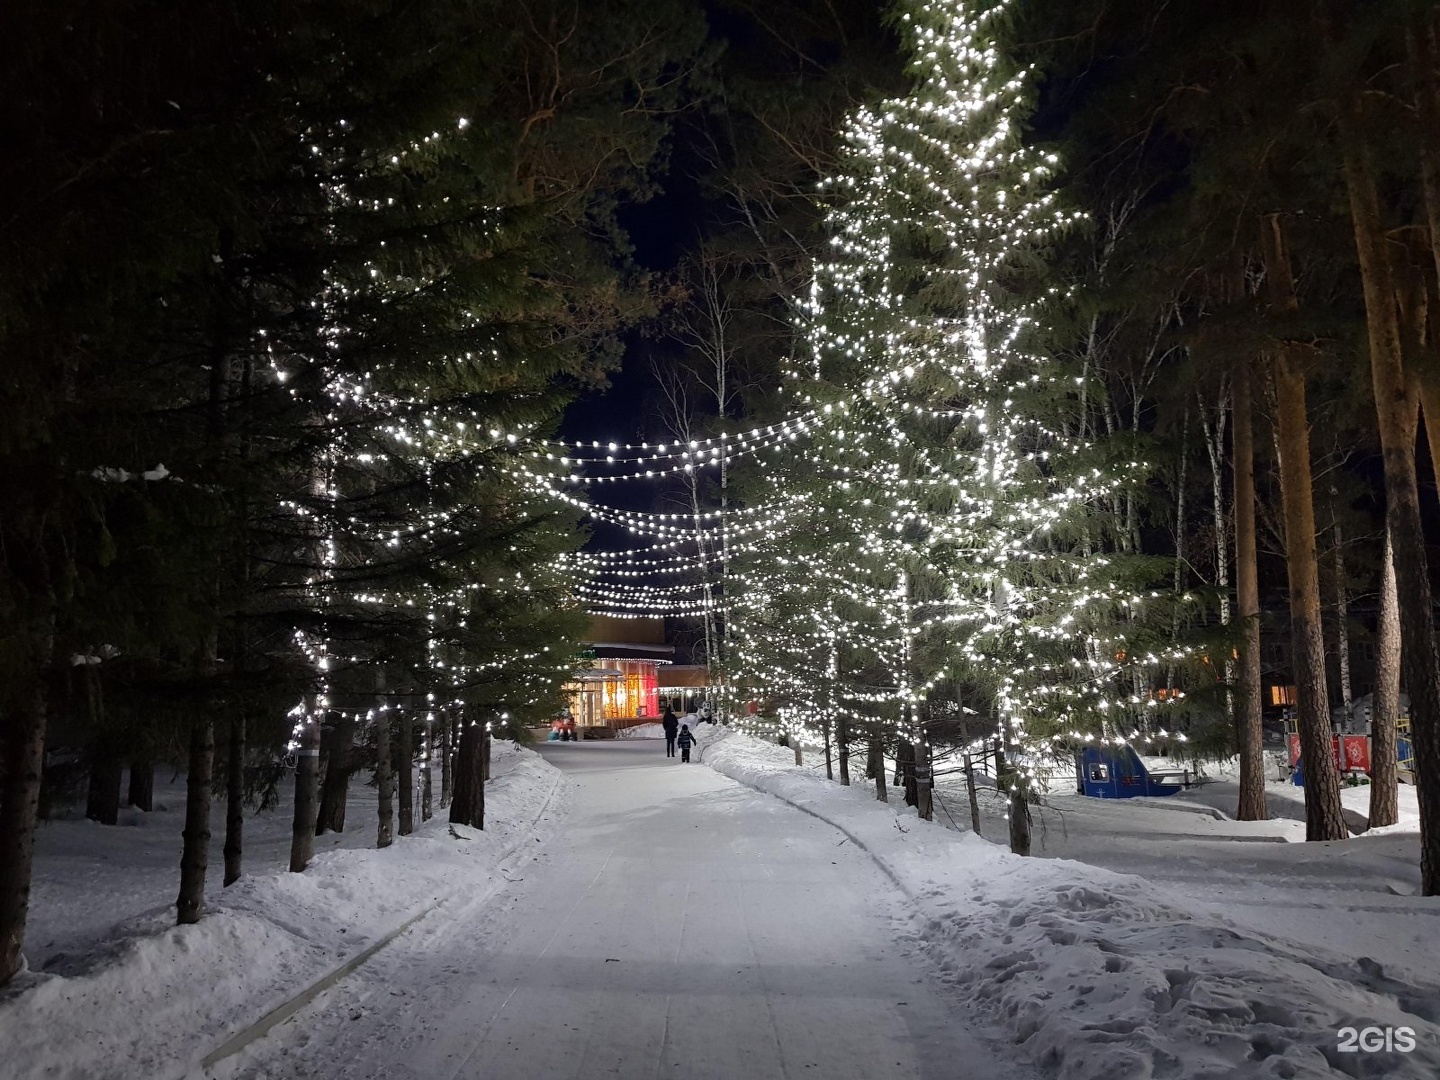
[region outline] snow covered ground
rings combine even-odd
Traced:
[[[1440,1077],[1440,958],[1432,948],[1440,902],[1416,896],[1413,794],[1401,826],[1331,845],[1302,844],[1295,819],[1239,824],[1216,814],[1233,795],[1216,783],[1173,801],[1105,802],[1056,791],[1036,813],[1035,858],[1017,859],[993,842],[1005,834],[1000,800],[982,790],[984,840],[968,832],[969,808],[957,778],[941,779],[936,823],[921,823],[899,799],[880,805],[867,784],[845,789],[825,780],[813,754],[797,769],[791,750],[704,726],[696,765],[681,765],[645,742],[547,743],[539,755],[497,743],[487,831],[452,837],[443,819],[374,852],[374,790],[352,784],[347,834],[318,838],[316,863],[302,876],[283,872],[289,837],[288,808],[248,818],[246,880],[218,889],[219,836],[214,840],[211,914],[195,927],[171,927],[183,798],[174,783],[157,795],[164,808],[109,829],[79,819],[47,823],[40,833],[29,973],[0,997],[5,1080],[126,1080],[452,1077],[533,1080],[613,1074],[652,1077],[1057,1077],[1061,1078]],[[275,1030],[207,1069],[200,1063],[229,1037],[418,916],[410,929]],[[1342,1052],[1344,1028],[1413,1029],[1413,1051]],[[1275,810],[1293,809],[1299,790],[1272,787]],[[1346,791],[1357,810],[1368,793]]]
[[[1227,820],[1236,807],[1237,785],[1224,780],[1163,799],[1110,801],[1083,797],[1067,786],[1048,794],[1034,813],[1034,855],[1072,859],[1173,887],[1189,903],[1256,931],[1379,961],[1388,969],[1402,970],[1431,983],[1440,984],[1440,955],[1431,944],[1440,928],[1440,902],[1418,896],[1418,814],[1413,787],[1400,787],[1401,824],[1338,843],[1304,844],[1303,789],[1279,781],[1266,786],[1272,820],[1255,823]],[[954,775],[937,780],[937,822],[969,829],[969,809],[962,779]],[[1005,839],[1004,803],[992,791],[981,789],[982,830],[990,840]],[[1343,788],[1342,800],[1359,815],[1368,809],[1368,788]]]
[[[172,782],[158,790],[156,812],[127,812],[124,825],[108,828],[83,820],[49,822],[39,832],[27,954],[32,969],[0,995],[0,1036],[6,1080],[46,1077],[147,1080],[186,1076],[230,1035],[417,915],[441,904],[435,920],[489,896],[506,882],[506,852],[550,831],[562,815],[568,791],[561,776],[530,752],[495,743],[485,832],[461,828],[457,840],[439,817],[382,851],[375,850],[375,793],[356,777],[349,793],[346,834],[317,837],[317,856],[305,874],[286,873],[290,824],[288,805],[247,817],[247,875],[228,889],[219,888],[222,804],[214,816],[208,915],[196,926],[173,927],[184,791]]]
[[[1403,882],[1413,879],[1414,837],[1401,833],[1328,845],[1266,842],[1294,831],[1287,821],[1244,826],[1176,808],[1140,807],[1058,796],[1037,823],[1036,852],[1067,857],[1021,859],[967,831],[918,821],[893,791],[891,804],[877,803],[868,785],[843,789],[809,767],[795,768],[791,751],[738,734],[705,734],[704,763],[844,828],[913,899],[915,911],[902,932],[955,982],[1005,1020],[1020,1045],[1066,1080],[1162,1076],[1183,1078],[1368,1076],[1432,1078],[1440,1075],[1440,981],[1429,943],[1440,907],[1434,898],[1395,897],[1373,878],[1378,868]],[[1412,1052],[1343,1052],[1342,1028],[1413,1028],[1416,1045]],[[953,788],[943,802],[959,822],[969,822],[967,801]],[[991,798],[984,832],[998,840],[1004,829]],[[1330,935],[1335,915],[1350,933]]]
[[[403,936],[311,1008],[248,1052],[234,1080],[394,1080],[583,1080],[611,1076],[639,1080],[764,1080],[805,1077],[832,1080],[1038,1080],[1035,1069],[1016,1056],[993,1021],[979,1025],[962,997],[926,972],[914,950],[895,940],[891,919],[905,898],[840,831],[695,763],[683,764],[646,744],[608,740],[538,747],[574,781],[573,811],[563,831],[539,845],[535,861],[485,908],[434,926],[434,933]]]

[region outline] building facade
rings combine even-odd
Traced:
[[[594,733],[603,728],[611,731],[638,723],[658,721],[664,709],[659,689],[663,679],[660,671],[673,665],[674,647],[666,644],[663,619],[624,619],[593,615],[582,653],[590,668],[567,687],[570,711],[578,727]]]

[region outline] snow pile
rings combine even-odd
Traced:
[[[1186,793],[1185,797],[1219,809],[1229,815],[1234,813],[1238,800],[1238,759],[1233,758],[1217,763],[1209,764],[1207,768],[1214,782],[1205,784]],[[1291,783],[1286,769],[1280,783],[1273,780],[1266,785],[1267,809],[1272,817],[1301,821],[1305,819],[1304,789]],[[1342,784],[1340,791],[1345,818],[1353,833],[1368,829],[1370,790],[1369,784]],[[1390,832],[1419,832],[1419,813],[1416,789],[1412,784],[1400,783],[1397,792],[1398,821],[1396,825],[1385,827]],[[1272,761],[1267,763],[1267,777],[1275,778],[1280,772]]]
[[[226,1039],[387,934],[438,904],[453,906],[480,902],[503,883],[500,860],[532,835],[552,793],[564,798],[559,772],[529,751],[498,741],[494,744],[485,831],[456,827],[457,839],[442,814],[386,849],[323,850],[303,875],[271,870],[255,873],[210,896],[210,912],[195,926],[173,927],[174,910],[111,913],[125,933],[78,962],[66,957],[67,975],[35,972],[17,978],[0,999],[0,1044],[5,1050],[7,1080],[49,1077],[156,1080],[193,1074],[200,1059]],[[350,822],[373,840],[374,819]],[[58,903],[64,901],[51,882],[47,890]],[[211,874],[218,879],[220,868],[212,860]]]
[[[663,725],[659,723],[648,723],[622,729],[618,733],[618,738],[631,739],[658,739],[664,737]]]
[[[903,804],[880,804],[861,778],[848,790],[793,765],[793,752],[734,733],[702,734],[704,763],[833,824],[874,857],[882,870],[914,900],[915,913],[902,935],[929,952],[945,979],[1000,1016],[1035,1060],[1068,1080],[1169,1077],[1179,1080],[1350,1076],[1435,1078],[1440,1071],[1440,988],[1385,974],[1380,965],[1240,928],[1222,916],[1192,908],[1180,894],[1137,878],[1070,861],[1019,857],[980,838],[921,821]],[[1412,1052],[1341,1052],[1341,1028],[1411,1028],[1415,1045]]]

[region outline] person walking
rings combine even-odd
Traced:
[[[693,735],[690,731],[688,724],[681,725],[679,733],[676,739],[681,751],[681,759],[682,763],[688,763],[690,760],[690,750],[695,740]]]
[[[677,733],[679,726],[678,718],[671,707],[667,704],[662,720],[662,724],[666,741],[666,757],[675,757]]]

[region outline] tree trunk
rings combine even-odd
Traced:
[[[116,754],[107,737],[98,737],[92,749],[92,758],[87,795],[86,817],[101,824],[113,826],[117,824],[123,771],[120,757]]]
[[[377,848],[387,848],[393,841],[394,808],[393,790],[394,786],[391,756],[390,714],[382,701],[377,704],[375,725],[376,733],[377,759],[376,775],[378,792],[378,815]]]
[[[1430,245],[1436,271],[1440,274],[1440,140],[1440,85],[1440,51],[1437,46],[1433,16],[1416,20],[1407,33],[1407,45],[1414,84],[1418,135],[1415,144],[1419,159]],[[1432,443],[1432,457],[1440,453]],[[1435,475],[1440,480],[1440,468]],[[1427,407],[1427,426],[1430,413]]]
[[[1174,542],[1175,550],[1172,578],[1172,592],[1178,598],[1182,593],[1186,564],[1184,548],[1187,483],[1189,456],[1189,413],[1187,407],[1183,413],[1180,451],[1176,478]],[[1172,641],[1179,641],[1181,626],[1181,608],[1177,605],[1172,616],[1170,635]],[[1173,693],[1176,670],[1173,662],[1166,665],[1166,682],[1167,700]]]
[[[1010,794],[1008,818],[1010,849],[1013,854],[1027,856],[1031,855],[1031,820],[1029,804],[1023,785],[1018,785]]]
[[[875,786],[877,800],[888,803],[888,797],[882,744],[880,738],[872,736],[868,744],[867,773],[873,777]]]
[[[1430,247],[1436,271],[1440,274],[1440,52],[1437,48],[1434,19],[1420,18],[1409,30],[1407,41],[1415,88],[1416,111],[1419,120],[1416,144],[1420,163]],[[1433,474],[1440,482],[1440,381],[1432,370],[1419,373],[1421,399]],[[1432,314],[1429,347],[1433,354],[1436,345],[1435,322]]]
[[[918,798],[915,774],[916,754],[915,745],[907,739],[901,739],[897,755],[897,769],[903,789],[903,800],[906,806],[918,806]]]
[[[1210,468],[1211,490],[1211,516],[1214,535],[1215,585],[1218,595],[1218,614],[1222,627],[1230,627],[1233,615],[1230,588],[1230,514],[1226,504],[1224,477],[1227,420],[1231,409],[1230,379],[1223,379],[1216,396],[1214,419],[1212,423],[1204,392],[1197,389],[1196,398]],[[1225,689],[1227,713],[1235,723],[1237,750],[1242,740],[1235,703],[1236,659],[1227,655],[1222,666]]]
[[[1227,411],[1230,406],[1229,381],[1223,383],[1217,397],[1214,423],[1210,421],[1203,392],[1197,390],[1197,404],[1201,418],[1207,453],[1211,468],[1211,513],[1215,539],[1214,553],[1216,562],[1215,583],[1219,593],[1219,613],[1221,625],[1228,626],[1231,622],[1229,539],[1229,518],[1225,501],[1224,478],[1224,457]],[[1227,664],[1227,681],[1233,674]]]
[[[829,718],[825,718],[823,732],[823,750],[827,780],[834,780],[834,774],[832,760],[832,747]]]
[[[1243,364],[1235,374],[1233,396],[1233,462],[1234,478],[1235,566],[1238,616],[1242,626],[1242,643],[1238,660],[1235,700],[1240,766],[1237,818],[1241,820],[1265,820],[1268,816],[1264,779],[1260,647],[1260,619],[1256,539],[1251,371]]]
[[[24,934],[28,915],[34,847],[48,710],[48,703],[43,678],[37,670],[27,694],[6,711],[6,723],[0,726],[0,747],[4,754],[0,795],[0,986],[6,983],[22,968]],[[48,663],[53,629],[36,635],[36,655]]]
[[[127,804],[137,809],[147,812],[153,812],[154,773],[155,769],[153,760],[146,755],[137,757],[130,762],[128,782]]]
[[[1322,614],[1317,563],[1305,397],[1304,376],[1285,349],[1276,358],[1275,375],[1278,429],[1281,448],[1281,466],[1292,635],[1292,661],[1296,682],[1297,721],[1305,781],[1307,840],[1332,840],[1348,838],[1339,798],[1339,773],[1334,757],[1325,673]]]
[[[455,746],[457,741],[454,735],[456,719],[445,715],[442,724],[441,762],[441,791],[440,804],[441,808],[447,807],[451,801],[453,788],[453,775]]]
[[[223,850],[224,866],[223,885],[228,886],[242,876],[245,781],[245,761],[247,749],[247,721],[244,709],[236,709],[230,720],[227,756],[226,786],[227,790],[226,830]]]
[[[1322,611],[1318,572],[1305,379],[1296,347],[1281,342],[1275,348],[1274,379],[1292,635],[1292,663],[1296,680],[1297,724],[1303,761],[1307,840],[1324,841],[1348,838],[1339,793],[1339,772],[1335,761],[1325,671]],[[1290,267],[1279,216],[1271,215],[1262,222],[1267,282],[1273,309],[1285,313],[1297,310]]]
[[[209,822],[212,794],[214,751],[214,725],[209,711],[202,705],[200,714],[192,718],[188,761],[186,810],[181,861],[181,880],[177,903],[177,925],[197,923],[204,911],[204,893],[208,864],[208,846],[211,835]]]
[[[703,614],[704,656],[707,667],[716,664],[715,646],[716,638],[713,585],[711,581],[712,563],[708,556],[702,509],[699,498],[700,476],[696,471],[686,475],[691,500],[698,559],[703,573],[704,610]],[[673,426],[687,428],[682,434],[683,441],[687,443],[693,438],[689,429],[689,419],[680,408],[676,407]],[[678,400],[671,403],[678,405]]]
[[[196,924],[204,913],[215,758],[214,704],[208,697],[192,708],[186,784],[186,812],[182,843],[180,883],[176,904],[176,925]],[[212,309],[207,420],[207,452],[216,462],[225,456],[224,442],[227,389],[229,374],[229,310],[226,287]],[[217,561],[212,568],[207,597],[208,616],[211,620],[200,655],[198,673],[210,686],[217,673],[221,597],[222,565]],[[221,275],[229,279],[225,262],[233,242],[228,230],[222,230],[219,239]]]
[[[851,782],[849,764],[849,735],[848,722],[842,715],[836,721],[837,733],[839,776],[839,781],[842,786],[850,786]]]
[[[912,771],[916,790],[916,805],[919,818],[928,821],[933,820],[933,781],[931,751],[928,742],[922,741],[915,749],[915,763]]]
[[[473,793],[476,771],[474,756],[476,752],[475,738],[472,732],[473,725],[464,724],[461,728],[456,744],[454,763],[454,782],[449,809],[449,820],[451,824],[469,825],[472,811]]]
[[[450,823],[484,829],[483,732],[481,725],[472,722],[462,724],[456,757],[455,780],[449,816]]]
[[[1008,835],[1011,853],[1028,857],[1031,852],[1031,820],[1026,777],[1010,761],[1003,746],[997,747],[997,785],[1007,793],[1008,801],[1007,819],[1008,823]]]
[[[232,708],[227,770],[227,795],[226,834],[223,848],[224,870],[223,886],[229,886],[243,875],[244,831],[244,811],[249,732],[248,727],[250,703],[243,699],[237,706]],[[235,566],[241,590],[247,596],[252,588],[253,571],[249,536],[252,514],[250,497],[242,487],[235,512]],[[236,629],[232,670],[243,679],[251,672],[251,629],[242,621]],[[249,401],[253,383],[254,356],[247,352],[240,364],[239,401]],[[241,423],[236,453],[242,469],[251,458],[252,436],[247,425]]]
[[[1345,133],[1344,167],[1365,298],[1373,383],[1386,484],[1387,512],[1398,592],[1404,678],[1410,697],[1411,735],[1416,767],[1421,839],[1421,882],[1423,895],[1440,895],[1440,666],[1437,662],[1433,608],[1415,467],[1415,400],[1404,376],[1395,293],[1371,165],[1358,125]]]
[[[434,723],[432,718],[427,717],[422,751],[421,784],[421,816],[422,822],[430,820],[433,815],[432,802],[432,777],[434,729]]]
[[[413,719],[408,711],[401,709],[399,713],[398,739],[396,768],[399,782],[399,819],[398,832],[401,837],[413,834],[413,784],[414,776]]]
[[[1440,483],[1440,379],[1433,373],[1427,372],[1422,374],[1419,380],[1419,394],[1424,416],[1427,441],[1432,468],[1432,474]],[[1440,331],[1440,318],[1434,322],[1435,330]]]
[[[1398,723],[1402,648],[1396,577],[1389,534],[1387,530],[1383,559],[1380,602],[1375,650],[1375,684],[1371,708],[1371,781],[1368,824],[1370,828],[1395,824],[1398,820],[1398,788],[1397,765]]]
[[[472,815],[472,826],[483,830],[485,826],[485,808],[486,800],[485,783],[490,777],[491,738],[487,725],[477,725],[477,735],[480,745],[480,771],[474,786]]]
[[[344,828],[350,775],[350,760],[354,741],[355,719],[343,716],[335,721],[327,738],[321,740],[329,744],[325,759],[324,777],[320,795],[320,808],[317,816],[316,835],[323,835],[326,831],[343,832]]]
[[[296,751],[295,793],[290,864],[290,872],[301,872],[305,870],[313,854],[315,829],[317,814],[317,796],[321,729],[319,717],[308,710],[298,734],[299,745]]]
[[[978,835],[982,835],[980,811],[972,757],[968,754],[964,754],[963,760],[967,791],[973,831]]]
[[[1334,542],[1333,556],[1335,580],[1338,673],[1339,677],[1344,729],[1350,731],[1353,719],[1353,698],[1351,680],[1348,614],[1348,595],[1343,547],[1342,527],[1337,523],[1333,526]]]

